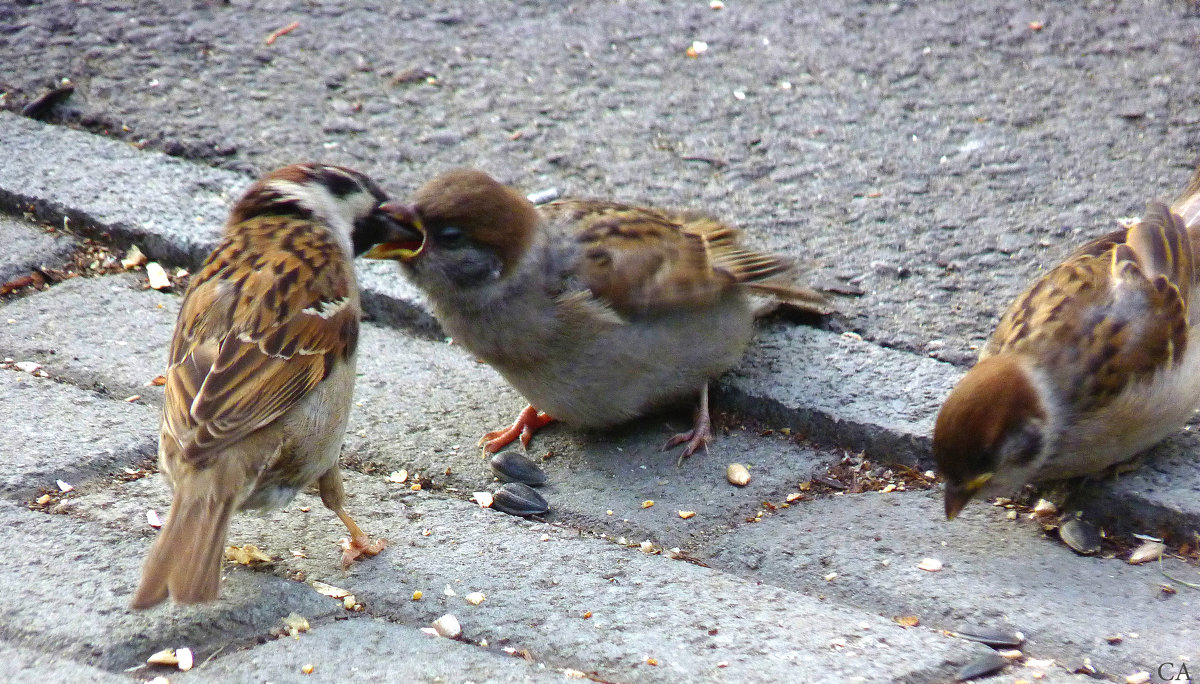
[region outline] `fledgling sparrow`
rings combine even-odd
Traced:
[[[937,418],[933,441],[934,457],[946,482],[945,513],[951,520],[974,497],[1010,493],[1029,483],[1098,474],[1137,455],[1186,424],[1200,401],[1200,307],[1190,307],[1200,278],[1200,234],[1200,173],[1173,207],[1153,201],[1137,223],[1089,242],[1032,285],[1010,306],[981,352],[978,362],[950,393]]]
[[[412,204],[386,203],[396,220],[422,232],[425,240],[417,250],[407,243],[381,243],[364,257],[398,259],[408,277],[428,295],[438,320],[454,340],[498,370],[530,403],[511,427],[486,434],[480,443],[493,454],[519,436],[525,445],[534,431],[555,419],[584,428],[612,426],[694,393],[700,393],[695,428],[672,438],[665,448],[687,443],[680,461],[711,441],[707,382],[736,365],[754,332],[750,293],[789,301],[809,310],[824,312],[825,297],[792,284],[790,265],[781,257],[750,251],[738,245],[738,231],[702,214],[661,210],[595,200],[562,200],[535,208],[525,197],[478,170],[455,170],[438,177],[417,190]]]
[[[276,170],[255,183],[234,207],[220,242],[190,283],[180,311],[170,349],[160,433],[159,465],[174,494],[169,517],[149,551],[132,607],[148,608],[170,597],[181,604],[216,600],[228,526],[234,510],[285,506],[299,490],[317,481],[322,501],[350,530],[343,565],[362,553],[374,555],[384,548],[384,540],[372,542],[344,510],[344,492],[338,461],[352,398],[361,307],[351,259],[378,242],[393,244],[420,237],[378,208],[387,198],[374,182],[354,170],[318,164],[297,164]]]

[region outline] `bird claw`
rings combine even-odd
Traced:
[[[353,562],[363,555],[373,556],[378,554],[387,547],[387,539],[378,539],[372,542],[367,536],[351,538],[341,538],[338,543],[343,550],[342,561],[342,570],[348,569]]]
[[[666,451],[681,444],[687,444],[677,460],[677,466],[682,466],[683,462],[702,447],[707,454],[709,444],[712,439],[711,429],[706,422],[703,426],[698,426],[692,430],[674,435],[665,444],[661,450]]]
[[[477,445],[482,447],[486,453],[493,454],[497,453],[519,437],[523,447],[527,447],[532,436],[537,430],[555,420],[553,417],[539,411],[532,406],[528,406],[519,415],[515,421],[510,427],[489,432],[482,436]]]

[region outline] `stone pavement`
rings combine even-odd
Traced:
[[[392,542],[385,553],[341,572],[335,542],[345,531],[309,492],[281,511],[235,518],[230,543],[259,545],[273,560],[254,569],[229,564],[219,603],[132,613],[127,607],[150,538],[147,510],[165,514],[170,498],[152,468],[162,390],[149,384],[161,371],[180,297],[146,288],[143,271],[67,280],[7,301],[0,308],[0,517],[10,531],[8,562],[0,567],[0,590],[11,597],[0,611],[0,648],[25,680],[186,681],[558,681],[575,676],[615,682],[744,681],[945,681],[989,648],[942,631],[973,627],[1018,629],[1025,634],[1024,654],[995,680],[1074,681],[1088,672],[1113,681],[1169,663],[1200,665],[1200,593],[1162,574],[1199,582],[1195,567],[1176,561],[1134,567],[1115,557],[1077,557],[1023,516],[1011,521],[1004,509],[977,503],[951,524],[942,519],[939,491],[916,474],[901,491],[846,493],[811,485],[865,454],[872,462],[929,468],[928,435],[939,401],[962,373],[958,367],[827,331],[778,321],[767,326],[741,366],[721,380],[714,399],[723,430],[710,449],[679,467],[657,445],[690,418],[685,409],[601,434],[549,427],[532,444],[531,455],[545,457],[551,513],[542,521],[524,521],[475,506],[470,493],[495,487],[473,441],[482,431],[510,420],[523,403],[493,372],[441,338],[421,301],[388,264],[359,264],[372,321],[364,324],[355,408],[344,451],[350,509],[365,529]],[[212,244],[229,203],[250,179],[100,137],[0,114],[0,202],[10,213],[0,224],[9,275],[63,265],[86,236],[102,238],[120,254],[132,243],[173,270],[193,267]],[[1114,533],[1158,533],[1185,540],[1200,528],[1200,472],[1194,460],[1198,437],[1184,431],[1159,448],[1139,472],[1091,487],[1087,497]],[[142,663],[153,652],[178,646],[193,649],[198,667],[186,673]],[[450,612],[464,627],[459,640],[439,639],[420,630]],[[313,589],[314,580],[344,588],[364,609],[355,611]],[[751,467],[752,483],[737,489],[724,480],[725,465],[736,460]],[[282,619],[293,612],[308,619],[310,631],[281,637]],[[925,557],[943,561],[940,573],[917,569]],[[478,607],[463,600],[470,591],[487,595]],[[901,627],[900,616],[917,616],[919,626]],[[401,469],[411,475],[403,484],[388,477]]]

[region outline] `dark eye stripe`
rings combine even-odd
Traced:
[[[340,199],[362,191],[363,185],[360,180],[344,170],[332,167],[322,167],[319,172],[319,178],[332,194]]]

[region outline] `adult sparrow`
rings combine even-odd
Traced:
[[[589,429],[621,423],[692,393],[700,393],[694,429],[671,438],[665,448],[686,443],[680,461],[711,441],[707,382],[737,364],[754,331],[750,294],[790,301],[806,309],[824,312],[825,299],[816,292],[793,285],[790,265],[780,257],[742,248],[734,229],[700,213],[668,211],[597,200],[563,200],[536,207],[521,194],[477,170],[455,170],[438,177],[417,190],[412,204],[389,203],[383,206],[400,222],[423,233],[423,243],[415,250],[409,242],[382,243],[366,253],[367,258],[396,258],[412,281],[428,295],[438,320],[455,341],[499,371],[530,402],[511,427],[486,434],[479,443],[493,454],[519,436],[525,445],[534,431],[554,419]]]
[[[338,461],[352,397],[361,306],[351,258],[379,242],[393,244],[420,237],[378,208],[387,198],[374,182],[354,170],[318,164],[297,164],[276,170],[254,184],[234,207],[223,238],[190,283],[180,311],[170,349],[160,433],[159,465],[174,494],[169,517],[150,549],[132,605],[136,610],[150,607],[169,597],[183,604],[217,599],[227,528],[234,510],[285,506],[299,490],[317,481],[323,503],[348,527],[344,565],[361,553],[376,554],[386,545],[383,539],[373,543],[344,510],[344,492]]]
[[[1191,305],[1200,276],[1200,238],[1195,231],[1200,219],[1200,174],[1173,207],[1153,201],[1137,223],[1087,243],[1027,289],[1006,311],[973,367],[948,396],[937,418],[933,441],[934,456],[945,481],[945,513],[951,520],[972,497],[1010,493],[1028,483],[1097,474],[1133,457],[1181,427],[1192,415],[1200,399],[1200,314]]]

